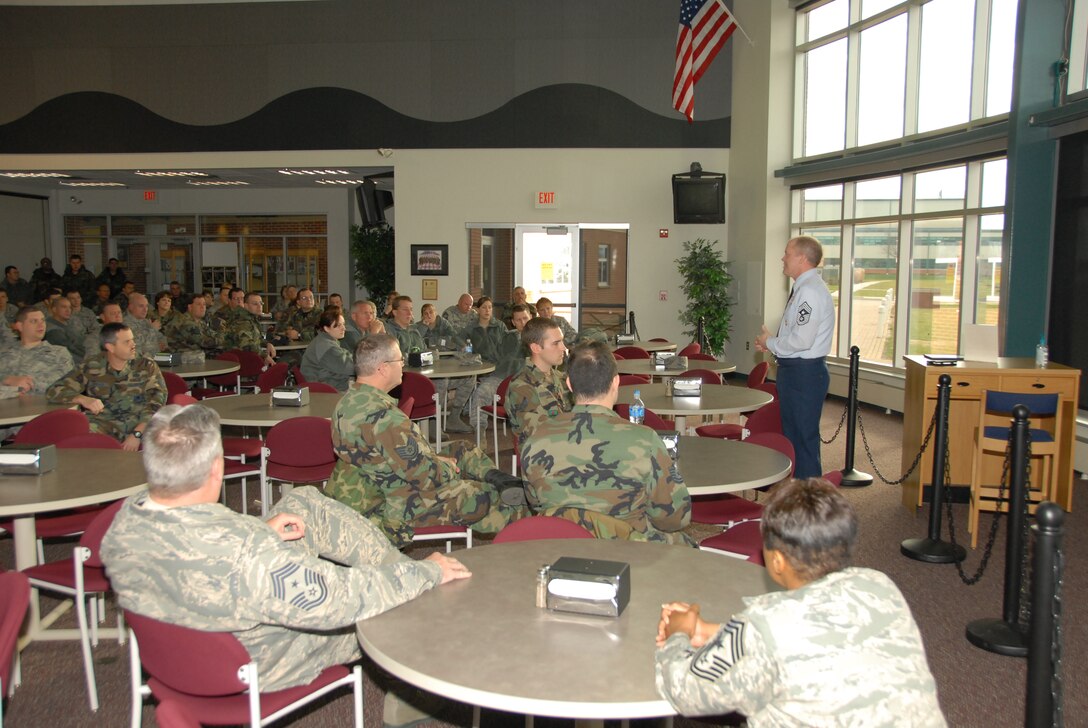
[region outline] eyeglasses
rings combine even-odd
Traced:
[[[405,358],[394,360],[386,360],[383,362],[387,364],[391,364],[398,363],[402,365],[402,366],[406,364],[407,359]]]

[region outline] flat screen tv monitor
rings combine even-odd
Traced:
[[[376,226],[386,222],[385,209],[392,204],[391,194],[383,190],[378,190],[375,181],[367,179],[355,189],[360,214],[365,226]]]
[[[705,172],[697,176],[689,174],[678,174],[672,176],[674,219],[674,224],[720,224],[725,222],[725,174]]]

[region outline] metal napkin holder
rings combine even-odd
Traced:
[[[309,388],[304,386],[300,387],[289,387],[285,386],[273,388],[271,392],[271,406],[300,407],[310,404],[310,395]]]
[[[630,569],[628,563],[570,557],[562,557],[553,563],[548,572],[546,606],[550,610],[600,616],[619,617],[629,602],[631,584]]]
[[[634,345],[636,340],[634,334],[616,334],[616,345]]]
[[[161,367],[174,367],[181,364],[181,354],[176,352],[162,352],[154,354],[154,362]]]
[[[6,446],[0,449],[0,475],[39,475],[52,471],[57,465],[56,446],[51,444],[23,444]]]
[[[683,377],[675,377],[670,379],[667,385],[668,395],[674,397],[700,397],[703,383],[701,379],[696,377],[689,378]]]
[[[679,456],[679,441],[680,433],[676,430],[655,430],[663,443],[672,460],[678,460]]]
[[[434,365],[434,352],[429,350],[424,351],[408,353],[408,362],[409,366],[417,368],[430,367]]]

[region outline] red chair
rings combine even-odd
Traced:
[[[765,361],[756,364],[749,373],[747,379],[747,387],[754,388],[765,383],[769,370],[769,363]]]
[[[689,363],[693,361],[718,361],[714,356],[707,354],[697,353],[684,355],[688,357]]]
[[[645,410],[643,425],[656,430],[675,430],[676,426],[674,421],[663,418],[649,409]],[[625,404],[616,404],[613,408],[623,419],[629,420],[629,405]]]
[[[60,441],[56,445],[57,448],[66,449],[112,449],[119,450],[123,449],[121,442],[109,436],[102,433],[89,433],[85,434],[73,436]]]
[[[22,572],[2,572],[0,576],[0,722],[2,722],[2,714],[3,700],[6,690],[10,693],[12,688],[19,680],[17,641],[24,618],[29,606],[30,590],[28,578]]]
[[[295,365],[290,368],[292,374],[293,374],[297,384],[302,385],[308,383],[309,381],[303,374],[299,366]]]
[[[651,380],[648,376],[633,374],[621,374],[619,377],[619,386],[631,386],[649,384]]]
[[[160,702],[155,709],[156,723],[162,728],[201,728],[200,723],[184,704],[176,700],[170,699]]]
[[[707,369],[695,368],[684,372],[679,376],[693,378],[699,377],[703,384],[709,384],[722,385],[722,380],[720,374]]]
[[[399,402],[398,403],[398,408],[406,415],[410,415],[411,412],[414,405],[414,397],[409,397]]]
[[[70,597],[75,601],[89,703],[93,712],[99,708],[91,647],[98,644],[99,595],[103,595],[111,589],[99,555],[101,541],[124,501],[119,499],[100,512],[87,527],[73,553],[71,558],[31,567],[23,570],[32,587]],[[118,639],[121,644],[124,640],[123,625],[119,615],[118,628]]]
[[[240,369],[232,373],[207,377],[206,382],[214,387],[194,387],[192,391],[196,399],[205,399],[211,397],[234,395],[241,394],[241,379],[239,374]],[[217,355],[216,360],[228,361],[240,364],[238,356],[230,352],[225,352]]]
[[[498,431],[500,420],[503,425],[505,432],[506,414],[504,406],[506,394],[513,376],[511,375],[502,380],[496,390],[492,404],[480,406],[480,415],[487,415],[492,421],[493,432],[494,458],[497,463],[499,456]],[[478,418],[476,431],[477,447],[479,447],[481,439],[480,426],[485,421],[482,416]]]
[[[719,552],[735,558],[742,558],[751,563],[765,566],[762,549],[763,545],[759,521],[753,520],[741,523],[721,533],[701,541],[699,545],[700,549]]]
[[[308,381],[303,385],[309,389],[311,393],[324,393],[339,394],[340,392],[332,385],[324,382],[312,381]]]
[[[25,424],[14,437],[13,443],[18,445],[29,444],[55,444],[64,439],[78,435],[86,434],[90,432],[89,420],[81,411],[73,409],[58,409],[46,412],[34,418]]]
[[[650,342],[656,342],[669,343],[669,340],[665,338],[660,337],[657,337],[649,339]]]
[[[260,467],[262,510],[262,517],[266,515],[271,502],[271,481],[277,481],[284,483],[310,483],[327,481],[337,461],[332,445],[330,421],[320,417],[306,416],[287,419],[273,426],[267,433]]]
[[[163,371],[162,372],[168,391],[168,400],[176,395],[185,394],[189,394],[189,384],[181,377],[173,372]]]
[[[143,696],[150,694],[163,703],[177,700],[200,725],[247,725],[254,728],[273,722],[281,716],[294,711],[341,687],[351,686],[354,696],[354,723],[357,728],[362,728],[363,696],[361,667],[334,666],[326,669],[309,684],[271,692],[261,692],[257,667],[236,637],[229,632],[208,632],[170,624],[125,610],[125,616],[132,633],[130,652],[132,691],[132,725],[140,725]],[[146,686],[141,683],[141,666],[149,677]]]
[[[683,348],[678,353],[678,355],[683,356],[701,355],[701,346],[698,342],[693,342]]]
[[[713,496],[695,497],[692,503],[692,522],[724,526],[727,530],[743,522],[761,519],[764,507],[759,503],[731,494]],[[791,466],[790,478],[792,476],[792,463],[796,462],[793,445],[785,436],[775,433],[754,434],[745,442],[774,449],[790,458]]]
[[[633,346],[623,346],[618,348],[612,353],[616,356],[623,359],[650,359],[651,357],[650,353],[641,347]]]
[[[747,429],[750,434],[769,432],[782,433],[780,403],[776,400],[751,413],[743,426],[729,423],[704,425],[696,428],[696,434],[701,437],[713,437],[721,439],[743,440],[743,431]]]
[[[240,368],[237,374],[240,380],[240,386],[246,388],[253,388],[256,392],[256,382],[265,367],[264,360],[261,355],[254,352],[246,351],[238,349],[234,349],[229,352],[238,357]]]
[[[441,436],[442,426],[438,404],[438,397],[434,383],[427,377],[419,373],[404,371],[399,396],[402,401],[413,397],[414,403],[408,418],[414,421],[419,421],[433,418],[435,429],[435,449],[441,448]]]
[[[536,515],[519,519],[502,528],[493,540],[494,544],[509,543],[534,540],[565,539],[579,539],[594,538],[593,534],[581,526],[569,520],[553,516]]]
[[[283,386],[286,380],[288,369],[288,364],[284,362],[279,362],[270,367],[259,375],[257,382],[257,387],[260,393],[270,393],[274,388]]]

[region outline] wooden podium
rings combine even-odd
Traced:
[[[1046,369],[1035,368],[1033,358],[1001,358],[996,362],[959,362],[954,366],[927,366],[924,356],[905,356],[906,378],[903,425],[902,466],[905,471],[918,453],[936,408],[938,379],[942,373],[952,377],[948,426],[950,481],[953,486],[970,486],[974,431],[978,425],[981,391],[988,390],[1033,393],[1058,393],[1062,398],[1060,413],[1062,432],[1058,462],[1058,479],[1054,500],[1067,511],[1072,510],[1073,448],[1075,440],[1080,370],[1051,362]],[[923,504],[923,488],[931,485],[935,442],[931,442],[918,467],[903,484],[902,501],[905,506],[918,508]]]

